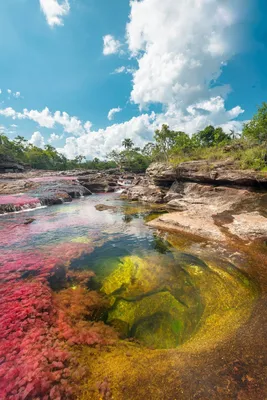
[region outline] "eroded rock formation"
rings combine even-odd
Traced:
[[[167,208],[170,212],[149,223],[153,227],[191,233],[207,238],[211,237],[216,240],[224,240],[227,233],[249,240],[267,237],[267,220],[266,216],[267,198],[267,174],[249,170],[245,171],[236,170],[232,161],[228,160],[221,162],[210,163],[206,161],[199,161],[185,162],[176,167],[160,163],[153,164],[148,168],[146,176],[136,181],[135,185],[124,192],[123,196],[127,199],[153,203],[165,203]]]

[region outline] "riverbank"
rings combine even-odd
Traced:
[[[266,211],[267,201],[267,173],[258,173],[254,171],[243,171],[235,170],[231,161],[218,162],[210,164],[205,161],[194,161],[180,164],[177,168],[163,164],[154,164],[148,169],[145,177],[137,179],[134,186],[125,191],[123,195],[125,199],[137,201],[160,204],[165,204],[169,213],[152,221],[148,224],[156,228],[178,232],[185,232],[205,238],[212,238],[217,241],[227,241],[228,236],[235,236],[246,241],[263,240],[267,237],[267,215]]]

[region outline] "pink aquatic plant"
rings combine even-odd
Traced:
[[[93,322],[88,320],[95,310],[106,305],[105,301],[98,293],[89,291],[84,288],[67,289],[55,296],[47,285],[39,282],[26,282],[22,285],[18,283],[0,284],[0,398],[4,400],[22,400],[40,398],[47,400],[71,399],[73,395],[73,390],[78,380],[82,379],[85,371],[83,366],[79,366],[75,358],[75,352],[71,349],[75,345],[94,345],[113,343],[117,336],[113,329],[100,322]]]
[[[35,277],[36,280],[45,281],[54,274],[56,273],[59,267],[65,267],[67,272],[67,267],[70,265],[71,261],[93,251],[93,248],[87,244],[81,243],[70,243],[61,243],[55,246],[46,246],[38,251],[24,251],[12,252],[9,250],[5,250],[0,253],[0,281],[5,281],[5,282],[17,280],[22,278]]]
[[[1,195],[0,198],[0,205],[5,205],[12,204],[16,207],[22,207],[28,205],[37,205],[41,202],[40,201],[38,198],[30,197],[26,195],[19,195],[15,196],[9,195]]]
[[[48,399],[69,399],[73,395],[68,382],[71,374],[70,366],[72,361],[71,356],[64,342],[60,342],[55,332],[55,326],[57,319],[57,313],[53,305],[53,299],[50,289],[41,283],[27,282],[22,285],[18,283],[0,285],[0,398],[8,400],[21,400],[37,398]]]

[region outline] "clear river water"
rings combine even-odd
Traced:
[[[205,376],[218,367],[218,350],[228,343],[230,349],[241,348],[229,343],[239,330],[248,323],[261,292],[260,286],[244,266],[249,262],[245,257],[198,239],[165,232],[156,232],[145,224],[165,210],[119,200],[118,194],[100,194],[76,200],[71,203],[0,216],[0,310],[1,314],[0,343],[0,399],[54,399],[58,398],[103,399],[168,399],[193,398],[190,393],[200,389],[195,379],[202,369]],[[218,397],[214,378],[210,378],[205,394],[195,398],[227,398],[227,391]],[[241,386],[229,387],[230,391],[240,392],[245,382]],[[194,381],[190,389],[186,388],[192,376]],[[105,210],[99,211],[94,207],[103,204]],[[163,391],[162,382],[167,386]]]

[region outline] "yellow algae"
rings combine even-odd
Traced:
[[[76,237],[72,239],[71,238],[71,242],[76,243],[88,244],[92,243],[92,241],[89,237],[85,236],[79,236],[81,237]]]
[[[174,380],[172,375],[175,371],[176,380],[180,373],[185,373],[192,356],[215,349],[218,344],[230,339],[240,326],[246,322],[250,316],[257,294],[257,290],[253,282],[235,268],[224,269],[211,265],[182,264],[194,286],[199,291],[204,305],[204,310],[190,338],[184,343],[173,349],[162,349],[152,350],[139,344],[120,341],[112,348],[99,350],[90,355],[85,351],[82,356],[83,361],[91,365],[89,378],[82,389],[79,400],[100,399],[96,383],[108,378],[113,399],[120,400],[132,400],[144,398],[150,398],[154,400],[161,400],[164,389],[162,385],[162,380],[169,382],[173,384]],[[169,292],[155,294],[135,302],[131,302],[120,299],[117,303],[118,308],[111,311],[108,319],[121,318],[130,326],[135,326],[137,321],[141,321],[141,328],[138,332],[138,323],[135,332],[143,342],[153,346],[153,339],[146,325],[147,321],[146,316],[150,313],[157,316],[162,312],[163,318],[162,323],[156,333],[163,338],[163,331],[172,320],[167,315],[175,316],[177,321],[186,311],[180,303],[175,312],[175,300]],[[176,391],[173,399],[184,399],[183,394]],[[173,337],[167,329],[166,341],[173,342]],[[173,328],[178,332],[182,325],[174,324]],[[128,264],[128,273],[131,268]]]
[[[186,317],[186,308],[168,292],[162,292],[144,298],[141,300],[135,302],[131,302],[123,300],[119,300],[114,309],[109,313],[108,322],[111,323],[114,321],[122,321],[127,325],[130,332],[138,339],[147,345],[159,348],[171,348],[176,346],[184,341],[185,331],[184,321]]]

